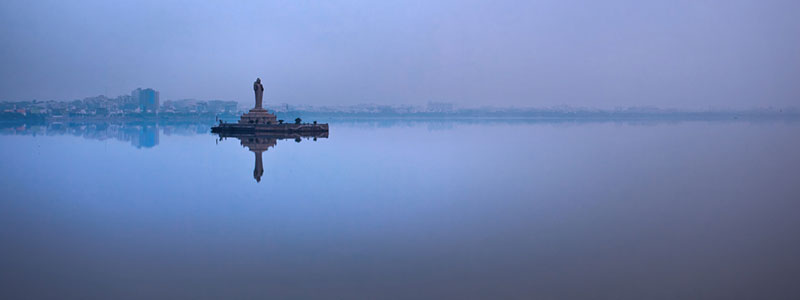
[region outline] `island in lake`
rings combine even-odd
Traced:
[[[241,116],[237,123],[227,123],[220,119],[218,126],[212,127],[212,132],[217,133],[271,134],[297,134],[299,133],[310,134],[328,133],[328,124],[319,124],[315,121],[312,123],[302,123],[301,118],[296,118],[294,124],[285,123],[284,120],[278,120],[276,116],[262,107],[263,91],[263,87],[259,78],[254,82],[255,104],[254,108]]]

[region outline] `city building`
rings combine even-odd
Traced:
[[[146,89],[137,88],[132,92],[131,96],[134,103],[138,103],[141,112],[157,113],[159,108],[159,92],[153,89],[148,88]]]

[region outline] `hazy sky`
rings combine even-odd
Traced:
[[[124,94],[137,87],[151,87],[161,91],[161,100],[186,98],[252,101],[252,81],[260,76],[265,83],[265,103],[344,104],[362,103],[399,104],[421,104],[430,101],[447,101],[463,105],[574,106],[608,107],[637,105],[686,108],[777,106],[797,106],[800,101],[800,1],[736,0],[704,1],[700,0],[636,1],[607,0],[499,1],[213,1],[32,1],[2,0],[0,10],[0,100],[66,100],[102,94],[113,96]]]

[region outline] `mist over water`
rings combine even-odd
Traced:
[[[193,98],[203,100],[220,99],[252,103],[251,82],[261,76],[265,89],[265,103],[332,105],[366,103],[389,104],[423,104],[429,101],[450,102],[465,106],[549,106],[564,105],[605,108],[643,106],[685,109],[775,107],[798,106],[800,89],[795,80],[800,77],[800,2],[789,0],[637,1],[623,0],[519,1],[495,0],[393,1],[336,0],[323,3],[295,1],[240,1],[229,3],[200,1],[189,4],[179,1],[114,1],[88,0],[80,2],[4,0],[0,6],[0,101],[80,99],[101,94],[111,97],[126,94],[138,87],[151,87],[161,92],[162,100]]]
[[[152,128],[132,126],[71,134],[69,130],[36,135],[7,131],[0,138],[0,189],[3,195],[0,205],[0,297],[5,298],[221,298],[625,298],[629,299],[720,298],[794,299],[800,291],[791,279],[800,277],[800,238],[796,213],[800,207],[798,122],[523,122],[333,122],[328,139],[281,139],[263,153],[263,175],[258,183],[254,178],[254,155],[237,138],[219,139],[198,126],[161,124]]]

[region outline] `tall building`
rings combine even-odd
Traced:
[[[149,88],[145,89],[138,88],[133,91],[131,95],[134,103],[138,103],[139,109],[143,112],[147,112],[154,113],[158,112],[159,107],[160,103],[159,96],[159,92],[153,89]]]

